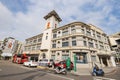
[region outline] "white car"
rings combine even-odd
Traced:
[[[52,67],[54,63],[53,59],[43,59],[38,62],[39,64],[39,66],[47,66],[45,67],[49,66],[47,67]]]
[[[37,67],[38,64],[39,63],[31,60],[27,62],[26,63],[25,61],[23,65],[29,67]]]

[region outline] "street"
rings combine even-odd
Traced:
[[[25,67],[21,64],[16,64],[9,61],[0,61],[0,80],[14,80],[12,79],[17,80],[96,80],[93,78],[97,78],[98,77],[86,76],[82,76],[74,75],[70,73],[69,73],[66,75],[58,74],[54,74],[54,72],[47,70],[43,70],[36,68],[31,68]],[[119,80],[120,76],[119,77],[120,73],[120,68],[118,68],[117,72],[114,74],[106,75],[105,78],[110,78],[114,79]],[[103,76],[101,80],[104,79]],[[111,79],[106,79],[109,80]]]

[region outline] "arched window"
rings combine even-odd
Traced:
[[[46,56],[44,52],[42,55],[43,58],[46,58]]]

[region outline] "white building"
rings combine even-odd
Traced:
[[[29,54],[33,55],[33,54],[38,56],[39,55],[38,59],[45,58],[51,58],[55,60],[64,60],[70,57],[71,61],[75,62],[74,61],[73,57],[76,53],[77,64],[77,68],[88,68],[93,66],[93,63],[95,63],[103,67],[111,67],[115,66],[115,64],[110,47],[108,41],[107,35],[100,29],[95,26],[90,24],[91,25],[81,22],[73,22],[60,27],[59,28],[59,23],[62,21],[58,14],[53,10],[44,17],[46,21],[44,33],[34,36],[30,38],[26,39],[25,52]]]
[[[109,36],[109,39],[111,47],[112,50],[115,51],[115,59],[116,63],[120,63],[120,32],[113,34]]]
[[[9,59],[15,54],[20,54],[22,43],[21,43],[17,40],[13,39],[15,38],[9,37],[7,39],[6,37],[2,44],[2,48],[3,46],[2,51],[4,53],[0,54],[2,55],[4,59]]]

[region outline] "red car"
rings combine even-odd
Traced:
[[[54,64],[54,67],[57,67],[61,65],[62,63],[65,69],[66,67],[66,61],[64,60],[65,61],[61,61],[59,62]],[[70,70],[73,70],[74,67],[72,61],[71,63]]]

